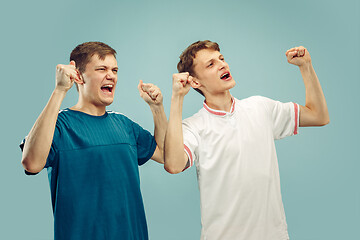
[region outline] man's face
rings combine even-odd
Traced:
[[[112,55],[107,55],[104,60],[101,60],[97,54],[92,56],[90,62],[86,66],[85,72],[82,74],[84,83],[83,83],[81,91],[82,96],[85,102],[88,104],[96,106],[108,106],[113,102],[115,90],[115,87],[117,83],[117,75],[118,69],[117,62],[116,58]]]
[[[210,49],[204,49],[197,52],[193,62],[194,66],[194,71],[196,75],[196,79],[201,85],[199,88],[206,96],[207,94],[216,95],[232,88],[236,85],[230,73],[229,65],[225,61],[223,55],[218,51]]]

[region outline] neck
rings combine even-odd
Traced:
[[[232,103],[232,97],[229,91],[226,91],[226,92],[222,94],[209,96],[205,96],[205,101],[208,106],[213,109],[228,112],[230,112],[231,107]]]
[[[106,108],[107,107],[103,106],[87,105],[83,104],[79,101],[76,105],[70,108],[72,110],[83,112],[90,115],[97,116],[101,116],[105,114]]]

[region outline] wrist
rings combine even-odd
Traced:
[[[185,96],[173,91],[171,101],[183,101],[184,97]]]
[[[312,68],[312,64],[311,61],[309,62],[307,62],[299,66],[300,71],[308,71]]]
[[[149,104],[151,111],[155,112],[162,111],[164,109],[163,104],[164,103],[161,103],[157,104]]]
[[[60,88],[58,88],[56,87],[53,92],[53,95],[56,95],[61,97],[64,98],[67,92],[68,91]]]
[[[59,93],[61,93],[66,94],[69,89],[63,88],[65,87],[57,86],[56,86],[54,90],[54,92]]]

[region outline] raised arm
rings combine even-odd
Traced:
[[[167,126],[167,119],[164,111],[163,102],[163,97],[160,89],[156,86],[150,83],[143,83],[141,79],[138,86],[138,89],[141,97],[145,100],[145,102],[149,104],[151,111],[153,115],[154,123],[154,134],[155,140],[157,144],[156,150],[151,158],[157,162],[164,163],[163,156],[164,148],[164,144],[165,134]]]
[[[23,150],[22,159],[22,164],[26,171],[33,173],[38,173],[44,168],[50,149],[52,142],[59,110],[62,102],[67,92],[72,86],[75,80],[81,78],[75,67],[75,62],[73,61],[68,65],[63,65],[59,64],[56,69],[56,86],[47,104],[37,119],[26,139]]]
[[[189,92],[190,86],[191,76],[187,73],[179,73],[173,75],[173,83],[171,105],[168,127],[166,132],[165,141],[165,150],[164,154],[165,168],[169,173],[175,174],[181,172],[185,167],[188,161],[188,157],[184,150],[184,145],[182,127],[182,111],[184,96]]]
[[[286,56],[289,63],[293,64],[299,67],[304,82],[306,93],[306,101],[305,106],[300,106],[300,114],[299,123],[300,127],[311,126],[321,126],[325,125],[329,123],[329,115],[325,97],[322,90],[321,86],[311,62],[311,58],[309,53],[306,48],[301,46],[290,49],[286,52]]]

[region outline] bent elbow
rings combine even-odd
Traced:
[[[329,124],[330,123],[330,119],[326,119],[328,120],[323,121],[321,126],[324,126]]]
[[[34,173],[38,173],[42,170],[44,166],[43,166],[39,164],[35,164],[32,160],[27,157],[23,157],[22,161],[21,162],[21,163],[23,167],[27,172]]]
[[[324,126],[330,123],[330,119],[329,116],[328,116],[321,118],[321,120],[319,122],[319,126]]]
[[[177,174],[181,172],[182,172],[182,171],[175,169],[173,169],[165,168],[166,171],[171,174]]]
[[[165,169],[168,173],[173,174],[177,174],[183,171],[183,169],[178,168],[171,166],[167,166],[169,165],[165,163],[164,166]]]

